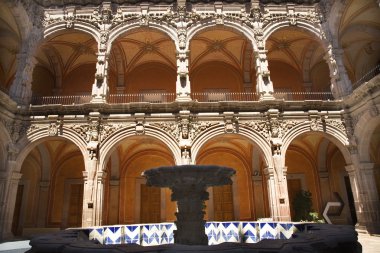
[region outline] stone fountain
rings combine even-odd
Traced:
[[[144,176],[146,177],[148,186],[163,187],[168,187],[172,190],[171,201],[177,201],[178,211],[176,214],[177,221],[175,222],[177,229],[174,233],[174,241],[179,244],[194,245],[208,245],[208,239],[205,233],[205,224],[204,215],[205,201],[209,199],[209,195],[207,191],[207,187],[224,185],[228,184],[232,184],[231,176],[235,174],[235,170],[230,168],[211,165],[184,165],[180,166],[161,167],[145,171]]]

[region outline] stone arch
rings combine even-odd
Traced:
[[[105,168],[107,162],[112,152],[122,140],[129,137],[136,136],[136,132],[135,127],[128,127],[120,130],[116,132],[107,138],[100,146],[100,150],[101,150],[99,159],[100,163],[100,168]],[[165,132],[159,129],[154,127],[146,126],[144,130],[146,130],[144,134],[148,136],[153,137],[163,142],[169,149],[172,152],[173,158],[176,164],[181,164],[181,154],[180,149],[176,141],[170,136]]]
[[[0,140],[2,144],[9,143],[13,142],[12,141],[11,135],[9,133],[7,129],[2,121],[0,121]]]
[[[20,151],[16,159],[16,166],[14,167],[14,171],[19,172],[23,163],[23,162],[32,149],[47,140],[53,138],[57,138],[64,139],[68,140],[78,147],[82,154],[84,159],[87,155],[87,150],[85,141],[80,137],[78,135],[75,131],[65,128],[61,129],[64,131],[58,136],[52,137],[47,135],[47,128],[43,128],[38,130],[24,137],[16,143],[16,147],[19,147]]]
[[[112,44],[116,39],[122,35],[127,33],[132,30],[142,28],[144,27],[139,24],[140,20],[138,20],[133,23],[129,24],[122,24],[117,26],[110,31],[107,43],[107,53],[111,53]],[[179,45],[177,33],[176,29],[173,28],[169,26],[164,25],[160,23],[157,23],[153,21],[150,21],[149,26],[147,26],[147,28],[151,28],[155,30],[158,30],[169,36],[173,41],[178,51]]]
[[[9,7],[9,9],[12,13],[15,20],[18,26],[19,31],[23,39],[26,39],[28,35],[32,29],[33,25],[33,21],[30,18],[23,4],[20,2],[9,4],[5,0],[5,4]],[[12,1],[7,1],[10,2],[14,2]]]
[[[361,136],[358,140],[357,146],[360,159],[367,162],[371,161],[369,150],[370,140],[376,128],[376,127],[380,125],[380,115],[375,116],[371,114],[372,113],[367,111],[364,114],[359,120],[356,126],[355,125],[354,136]]]
[[[320,128],[324,128],[323,131],[310,131],[310,123],[306,122],[307,123],[302,123],[297,125],[284,135],[282,141],[283,141],[282,146],[282,153],[285,154],[289,146],[292,142],[295,139],[299,136],[306,133],[314,133],[322,135],[330,141],[336,145],[341,152],[347,164],[351,164],[352,163],[349,151],[346,147],[348,143],[347,135],[340,130],[327,124],[321,125],[320,123],[319,126]],[[285,166],[285,161],[283,158],[282,166]]]
[[[88,23],[82,22],[78,22],[78,21],[74,23],[74,27],[70,29],[67,28],[66,23],[67,22],[58,22],[48,26],[44,28],[44,37],[45,39],[57,32],[65,30],[70,31],[71,29],[83,32],[90,35],[92,37],[93,37],[98,44],[100,43],[100,33],[96,27]]]
[[[288,24],[290,22],[285,20],[286,21],[283,21],[272,23],[264,28],[263,31],[263,42],[265,43],[268,38],[276,31],[282,28],[288,27],[292,27]],[[298,20],[296,26],[296,27],[305,29],[306,30],[310,32],[315,36],[320,39],[321,39],[321,44],[325,44],[323,43],[322,42],[322,36],[320,32],[321,28],[316,26],[315,24],[307,21],[302,20]]]
[[[255,39],[255,37],[254,33],[252,29],[240,23],[236,23],[229,21],[225,20],[223,25],[231,29],[236,32],[239,32],[245,36],[252,43],[253,51],[257,51],[258,49],[258,45]],[[186,42],[186,46],[185,51],[189,50],[190,44],[191,39],[199,33],[206,30],[217,26],[216,20],[211,20],[206,23],[202,23],[202,22],[190,28],[188,31]]]
[[[337,36],[332,38],[335,47],[336,47],[338,42],[339,30],[342,16],[345,10],[349,3],[349,1],[334,1],[331,6],[330,9],[329,16],[325,18],[328,20],[328,27],[330,31],[331,36]]]
[[[251,174],[250,167],[243,155],[235,150],[230,150],[227,152],[236,157],[241,161],[244,166],[244,171],[245,175],[247,175]],[[197,160],[198,161],[202,160],[203,158],[209,154],[216,153],[223,151],[226,152],[227,149],[225,148],[212,148],[212,150],[208,152],[206,153],[208,154],[202,154],[202,153],[198,155]],[[220,136],[219,134],[218,136]],[[216,135],[215,137],[217,137]]]
[[[136,168],[132,171],[133,170],[127,169],[129,168],[131,163],[143,156],[148,155],[160,157],[164,160],[165,160],[169,163],[170,163],[175,160],[172,158],[174,157],[169,157],[168,154],[162,151],[150,150],[142,150],[144,151],[140,151],[134,154],[127,160],[124,163],[120,164],[120,168],[123,169],[119,172],[120,174],[120,178],[123,177],[125,177],[125,175],[132,174],[133,174],[133,171],[136,170],[138,171],[142,169],[140,168]]]
[[[237,134],[246,138],[254,144],[258,149],[262,151],[264,157],[264,161],[267,167],[273,167],[273,164],[271,148],[269,144],[265,138],[254,131],[243,127],[239,127],[239,130]],[[225,130],[223,124],[212,128],[204,132],[194,140],[192,147],[192,163],[195,164],[196,159],[199,152],[206,142],[219,135],[225,134]]]
[[[44,159],[42,159],[41,174],[41,180],[50,180],[51,172],[50,168],[49,167],[51,164],[51,158],[46,146],[42,145],[38,145],[37,147],[42,157],[44,157]]]

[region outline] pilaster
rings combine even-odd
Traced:
[[[335,48],[330,44],[326,53],[325,58],[329,66],[330,71],[331,85],[331,90],[335,98],[341,98],[351,93],[352,89],[351,82],[349,78],[343,62],[344,50],[339,48]]]
[[[374,175],[374,163],[362,162],[357,165],[358,166],[352,165],[346,166],[346,169],[349,175],[351,186],[353,193],[357,218],[358,222],[356,226],[366,230],[370,233],[380,233],[380,207],[379,198],[375,182]]]
[[[39,195],[38,204],[37,223],[37,227],[46,227],[47,216],[48,206],[48,202],[50,185],[50,181],[41,181],[40,184]]]
[[[8,185],[6,185],[7,191],[6,189],[5,203],[1,214],[0,221],[1,226],[0,227],[0,239],[4,240],[13,238],[12,229],[12,225],[16,199],[18,187],[19,182],[22,176],[22,174],[17,172],[12,172],[8,177]]]
[[[108,68],[108,58],[109,54],[108,54],[106,49],[102,46],[100,46],[97,55],[96,72],[95,77],[95,81],[92,88],[92,103],[102,103],[106,102],[107,97],[109,89],[108,84],[107,78]]]
[[[180,50],[182,51],[178,52],[177,53],[177,71],[176,92],[176,100],[179,101],[190,101],[191,99],[190,94],[191,92],[188,65],[189,63],[189,56],[187,51]],[[186,33],[186,30],[183,30],[182,33]]]
[[[26,105],[29,103],[32,97],[32,85],[33,71],[37,61],[35,57],[35,54],[39,44],[42,37],[42,29],[35,27],[30,32],[28,36],[23,42],[21,51],[17,55],[17,67],[14,80],[10,88],[9,94],[11,98],[19,104]]]
[[[101,222],[100,220],[94,220],[99,218],[97,211],[102,209],[102,201],[99,202],[97,198],[98,194],[98,173],[99,137],[99,129],[100,113],[96,112],[90,113],[89,124],[90,126],[88,136],[87,145],[88,155],[85,159],[85,163],[86,171],[83,172],[84,180],[83,212],[82,219],[82,226],[84,227],[93,226]],[[101,191],[103,191],[103,187],[101,187]]]
[[[260,100],[270,100],[274,99],[273,94],[274,90],[273,88],[273,84],[270,78],[270,72],[268,67],[267,52],[264,48],[260,48],[258,52],[256,52],[256,71],[257,83],[256,90],[260,95]]]

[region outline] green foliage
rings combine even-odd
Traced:
[[[292,203],[295,211],[295,215],[294,220],[296,221],[300,221],[311,220],[310,214],[312,211],[312,205],[311,192],[302,190],[300,190],[296,195],[294,198]]]
[[[312,222],[321,223],[325,223],[325,221],[324,220],[319,218],[319,216],[318,212],[310,212],[309,215],[310,219]]]
[[[319,219],[319,215],[318,213],[313,211],[312,208],[312,196],[311,192],[302,190],[300,190],[296,195],[294,198],[292,203],[295,211],[295,215],[294,220],[297,221],[310,221],[318,223],[324,223],[324,219]]]

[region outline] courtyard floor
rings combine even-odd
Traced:
[[[378,253],[380,248],[380,235],[372,236],[371,236],[367,234],[363,234],[359,233],[359,241],[361,244],[363,249],[362,253]],[[14,241],[4,242],[0,243],[0,252],[3,253],[23,253],[30,249],[29,242],[29,240],[22,240],[18,241]]]

